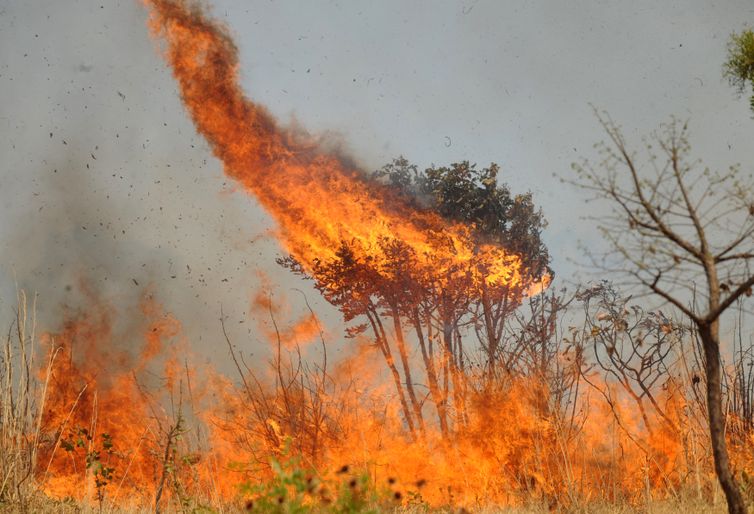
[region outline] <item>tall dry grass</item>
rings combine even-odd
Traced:
[[[40,377],[36,351],[36,296],[30,301],[24,291],[18,291],[17,296],[17,306],[14,317],[3,342],[0,364],[0,502],[12,503],[22,511],[27,510],[29,500],[36,492],[33,474],[37,463],[37,449],[39,445],[41,430],[41,415],[43,411],[49,378],[55,355],[50,355],[44,371]]]
[[[185,497],[198,494],[178,463],[193,450],[187,439],[196,434],[186,429],[179,398],[176,418],[163,420],[151,444],[159,459],[161,472],[157,498],[146,508],[126,507],[110,497],[104,503],[61,501],[45,497],[41,490],[48,459],[39,457],[39,447],[56,445],[55,434],[42,424],[45,402],[54,397],[55,381],[50,378],[63,361],[59,347],[51,343],[49,353],[41,352],[37,343],[36,300],[19,291],[14,316],[4,340],[0,360],[0,512],[93,512],[124,513],[153,512],[162,505],[165,512],[200,512],[183,508]],[[535,513],[540,512],[624,513],[643,512],[724,512],[724,500],[711,473],[708,445],[703,428],[700,405],[688,404],[682,411],[687,416],[677,422],[684,428],[677,435],[683,448],[672,470],[677,475],[659,483],[660,487],[653,489],[649,484],[652,470],[660,465],[650,462],[635,474],[648,482],[646,491],[638,497],[621,496],[620,489],[625,477],[616,476],[621,469],[619,454],[614,462],[604,462],[605,471],[596,484],[599,494],[585,495],[580,483],[579,467],[598,457],[584,452],[567,451],[569,447],[582,448],[577,442],[584,419],[562,406],[571,404],[561,390],[577,386],[556,373],[548,378],[543,368],[541,375],[549,387],[534,391],[531,405],[538,418],[547,415],[552,421],[553,430],[540,431],[532,429],[530,439],[524,442],[541,448],[521,467],[520,480],[529,498],[521,508],[484,508],[483,512]],[[307,369],[299,358],[289,362],[281,360],[279,339],[278,352],[273,362],[276,378],[269,388],[247,368],[240,366],[241,384],[232,393],[241,400],[245,424],[233,423],[232,430],[237,439],[253,443],[255,448],[282,448],[281,433],[293,436],[295,453],[314,463],[320,460],[325,434],[342,436],[342,428],[325,413],[324,402],[334,402],[340,397],[326,386],[332,379],[324,366]],[[220,504],[217,495],[205,494],[213,508],[202,512],[244,512],[242,504]],[[533,477],[541,477],[547,481],[562,480],[563,487],[546,495],[540,487],[526,487]],[[470,387],[469,410],[473,429],[475,403],[473,392],[478,389],[489,400],[489,385],[483,375],[477,387]],[[480,437],[490,430],[499,435],[503,429],[512,429],[520,420],[509,419],[498,426],[479,425]],[[503,387],[499,395],[503,403],[510,394],[523,399],[525,393]],[[743,366],[734,366],[730,383],[749,383],[734,373]],[[687,372],[683,382],[693,389],[693,372]],[[417,508],[396,507],[395,512],[418,512]],[[594,393],[591,401],[594,410],[601,397]],[[612,430],[618,433],[625,429],[618,422]],[[265,463],[269,455],[258,455],[258,462]],[[543,339],[538,331],[530,328],[527,332]],[[159,499],[164,490],[171,499]],[[230,441],[238,450],[242,445],[237,441]],[[437,509],[436,512],[456,512],[451,509]],[[484,408],[497,410],[498,405],[488,405]],[[528,341],[523,347],[537,349]],[[612,415],[621,416],[616,406]]]

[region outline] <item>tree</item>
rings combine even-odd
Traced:
[[[473,234],[476,244],[496,244],[520,256],[527,275],[526,282],[537,281],[549,272],[549,253],[541,238],[546,222],[540,209],[535,207],[531,193],[513,195],[507,185],[498,183],[499,166],[493,163],[483,169],[464,161],[440,167],[433,166],[421,171],[401,156],[373,173],[373,177],[386,182],[402,193],[407,200],[416,203],[418,207],[432,209],[448,221],[464,223],[475,228]],[[487,355],[487,367],[490,377],[494,374],[503,336],[505,320],[518,307],[523,296],[523,291],[513,291],[505,287],[491,287],[483,280],[476,284],[464,284],[467,289],[451,291],[447,286],[436,291],[443,321],[443,332],[448,348],[450,333],[469,309],[473,312],[473,325]]]
[[[667,124],[646,143],[647,159],[643,166],[636,153],[631,151],[619,127],[606,114],[596,115],[607,135],[609,143],[598,145],[602,159],[596,167],[586,160],[573,166],[578,177],[573,183],[592,193],[596,199],[607,200],[610,211],[594,218],[609,248],[604,254],[589,254],[594,267],[641,288],[681,311],[698,330],[703,349],[706,375],[706,396],[710,436],[716,474],[727,499],[729,512],[739,514],[746,512],[743,499],[730,465],[725,436],[726,419],[722,409],[720,330],[720,317],[736,302],[752,295],[754,283],[754,198],[751,176],[745,177],[738,167],[733,166],[723,173],[714,172],[689,159],[690,147],[687,134],[687,124],[674,120]]]
[[[541,238],[542,231],[547,225],[542,213],[534,204],[531,193],[513,195],[507,185],[498,183],[499,165],[492,163],[487,168],[477,168],[475,164],[464,161],[440,167],[433,166],[421,171],[403,157],[399,157],[373,173],[373,178],[384,181],[403,194],[405,199],[415,203],[420,207],[432,209],[448,220],[466,223],[475,226],[475,235],[478,241],[497,244],[521,256],[530,274],[537,277],[548,271],[549,253]]]
[[[732,86],[736,87],[740,95],[745,91],[747,83],[751,86],[753,95],[750,98],[750,106],[754,113],[754,32],[750,29],[742,31],[740,34],[733,33],[730,38],[728,45],[728,51],[727,60],[723,66],[724,75],[729,81]]]
[[[501,350],[505,319],[521,302],[528,284],[540,280],[548,270],[549,256],[540,236],[545,224],[541,212],[535,208],[530,194],[512,196],[506,186],[497,184],[497,165],[479,169],[467,162],[421,171],[405,159],[399,158],[373,173],[374,186],[390,188],[390,195],[420,211],[428,210],[439,214],[446,222],[465,227],[462,238],[475,249],[474,259],[457,259],[453,240],[428,231],[437,252],[421,259],[410,246],[396,237],[384,238],[369,248],[360,247],[358,241],[343,241],[334,259],[315,263],[311,270],[306,270],[290,257],[280,263],[298,274],[311,276],[325,299],[340,309],[346,322],[357,322],[348,329],[351,336],[370,331],[376,348],[380,350],[391,373],[407,427],[414,436],[421,436],[425,430],[423,402],[428,399],[434,404],[442,437],[450,437],[454,421],[458,427],[467,421],[467,350],[462,331],[472,326],[484,350],[488,375],[492,377]],[[523,284],[512,286],[499,280],[489,280],[490,246],[501,246],[522,259]],[[415,370],[410,360],[412,348],[418,348],[429,394],[423,400],[414,387]]]

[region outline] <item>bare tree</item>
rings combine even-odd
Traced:
[[[594,218],[610,249],[600,254],[587,252],[595,268],[641,288],[681,311],[697,329],[702,343],[706,376],[706,395],[711,442],[717,476],[727,499],[730,513],[745,513],[745,505],[730,464],[725,437],[725,419],[722,408],[720,330],[720,316],[738,300],[751,295],[754,282],[754,198],[751,176],[744,176],[738,167],[732,166],[725,173],[714,172],[689,159],[690,147],[687,135],[687,125],[674,119],[646,141],[646,162],[641,161],[636,153],[630,150],[620,129],[607,114],[595,113],[608,137],[608,142],[597,145],[602,159],[595,165],[586,160],[573,166],[578,178],[572,183],[592,193],[595,199],[607,200],[611,210]]]
[[[607,383],[617,383],[636,405],[648,434],[654,432],[654,420],[665,424],[665,428],[676,432],[679,428],[666,410],[657,394],[664,390],[676,391],[672,370],[673,364],[673,354],[680,351],[681,338],[684,334],[683,327],[675,323],[660,311],[645,312],[641,307],[630,303],[631,297],[622,297],[609,282],[602,282],[580,293],[578,297],[585,311],[583,342],[592,344],[591,354],[597,367],[603,371],[606,379],[601,386],[593,386],[604,395],[611,395],[610,388],[604,387]],[[649,416],[650,409],[655,415]]]

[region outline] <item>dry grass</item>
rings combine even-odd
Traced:
[[[673,514],[677,513],[690,514],[723,514],[727,512],[724,504],[711,505],[692,499],[681,501],[660,501],[641,506],[617,505],[591,505],[587,507],[578,509],[562,509],[550,510],[545,507],[529,507],[498,509],[489,508],[477,511],[481,514],[549,514],[553,513],[572,514]],[[100,512],[110,514],[146,514],[154,511],[147,509],[123,509],[115,507],[106,508],[100,511],[96,505],[86,506],[70,501],[63,501],[53,500],[40,495],[36,495],[28,499],[28,512],[43,514],[99,514]],[[392,511],[396,514],[453,514],[465,512],[461,509],[450,510],[446,509],[429,510],[419,507],[400,507]],[[18,505],[0,503],[0,514],[8,514],[20,512]],[[223,510],[222,513],[242,513],[243,509],[236,510]],[[202,511],[207,513],[216,511]]]
[[[101,504],[94,502],[84,503],[72,500],[55,500],[44,495],[38,482],[34,480],[35,471],[45,468],[47,461],[37,463],[37,451],[39,447],[42,421],[46,397],[53,392],[49,379],[56,357],[54,352],[48,355],[35,356],[36,337],[35,302],[28,299],[22,290],[18,295],[18,305],[13,322],[0,349],[0,452],[0,514],[20,512],[29,513],[65,513],[131,514],[154,512],[148,508],[128,508],[105,502]],[[533,505],[517,508],[488,508],[474,511],[489,513],[531,514],[556,512],[580,514],[637,513],[644,512],[661,514],[679,512],[687,514],[726,512],[723,497],[713,484],[709,494],[678,492],[674,499],[657,501],[636,505],[626,503],[606,504],[594,499],[574,507],[549,507],[545,505]],[[390,511],[408,514],[447,513],[466,512],[462,509],[430,509],[424,505],[415,507],[399,507]],[[226,514],[245,512],[241,505],[201,510],[186,508],[181,512],[214,512]],[[166,507],[166,511],[177,512],[180,508],[177,503]],[[714,504],[706,503],[700,497],[717,498]],[[169,447],[174,438],[168,434],[165,444]],[[272,416],[265,410],[263,419]],[[311,391],[320,391],[312,386]]]
[[[0,501],[12,502],[23,508],[28,497],[34,494],[33,474],[36,464],[40,433],[41,418],[47,391],[49,372],[52,365],[52,358],[45,368],[47,372],[43,378],[38,377],[39,367],[35,362],[36,333],[35,298],[30,305],[24,291],[19,291],[15,318],[4,341],[0,358]]]

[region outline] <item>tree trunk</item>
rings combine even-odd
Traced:
[[[391,372],[401,405],[405,419],[409,429],[412,439],[416,440],[417,436],[416,431],[403,388],[401,378],[396,366],[385,331],[379,316],[375,313],[373,314],[368,312],[367,317],[371,324],[375,335],[375,340],[382,353]]]
[[[746,509],[742,495],[731,469],[725,436],[725,418],[723,414],[722,403],[721,374],[719,340],[716,326],[704,325],[699,328],[705,355],[705,366],[707,378],[707,401],[710,435],[716,474],[726,497],[729,514],[746,514]]]
[[[466,416],[466,411],[463,393],[463,381],[465,377],[462,377],[458,366],[457,354],[454,348],[453,326],[451,321],[446,318],[443,321],[443,341],[445,350],[447,357],[448,368],[452,382],[452,392],[456,416],[455,417],[458,426],[461,427],[465,424]]]
[[[403,334],[399,313],[396,307],[391,306],[391,312],[398,349],[401,360],[406,381],[406,387],[413,409],[414,415],[417,421],[420,435],[424,436],[425,430],[423,416],[420,404],[415,393],[411,372],[407,347]]]
[[[482,284],[482,293],[481,297],[484,320],[487,334],[487,348],[488,366],[486,375],[488,379],[492,379],[495,375],[495,367],[499,340],[496,335],[492,317],[491,307],[486,284],[483,279]]]
[[[437,411],[441,432],[443,439],[447,439],[449,434],[447,422],[447,412],[445,400],[443,396],[438,382],[437,375],[433,358],[427,351],[419,314],[418,309],[414,309],[412,320],[415,328],[425,366],[431,395]]]

